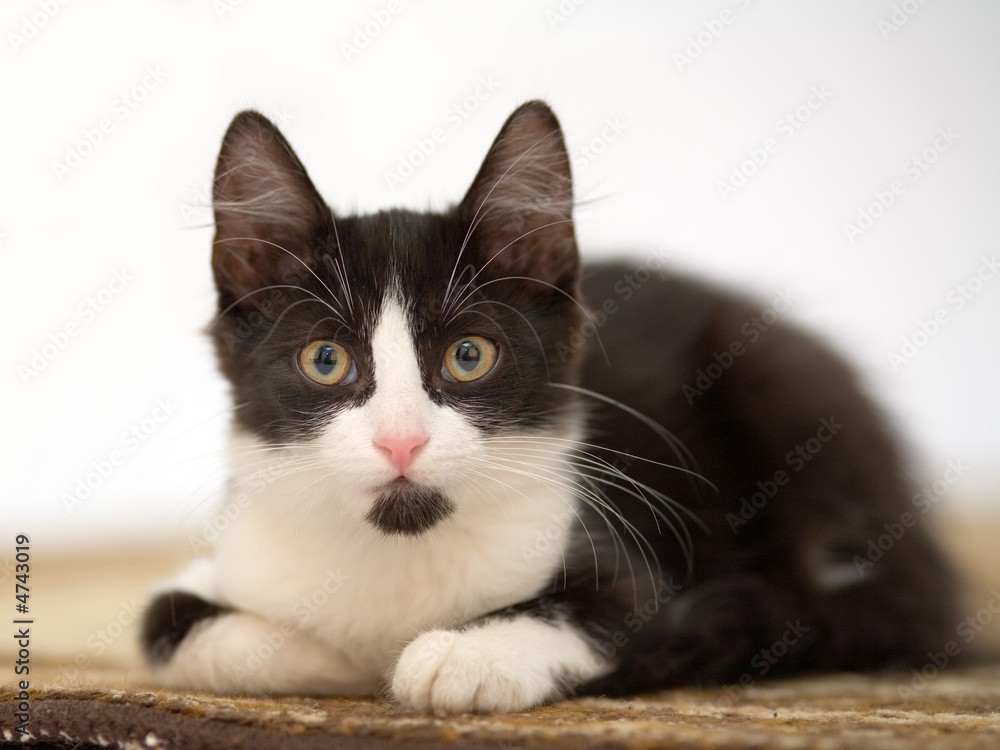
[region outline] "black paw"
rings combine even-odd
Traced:
[[[157,596],[146,609],[142,625],[141,642],[143,650],[151,664],[161,664],[167,662],[195,624],[201,621],[232,611],[230,608],[207,601],[195,595],[178,591],[171,591]]]

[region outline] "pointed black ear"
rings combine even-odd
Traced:
[[[244,111],[235,117],[225,135],[216,167],[213,200],[216,230],[213,246],[213,267],[221,304],[225,306],[268,286],[285,283],[296,283],[312,261],[313,246],[318,230],[333,217],[308,177],[304,168],[281,133],[267,118],[253,111]]]
[[[547,105],[537,100],[520,106],[508,119],[492,146],[471,187],[459,207],[460,216],[470,224],[484,255],[480,261],[504,275],[531,277],[571,293],[575,291],[578,268],[578,259],[572,217],[572,186],[569,161],[559,123]]]

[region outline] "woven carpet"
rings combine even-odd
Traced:
[[[44,687],[31,694],[30,741],[68,748],[112,747],[131,748],[413,748],[446,746],[468,748],[558,747],[563,748],[1000,748],[1000,669],[975,669],[941,675],[930,681],[914,698],[902,699],[898,688],[907,689],[911,679],[896,677],[827,676],[753,686],[736,699],[724,690],[701,691],[681,690],[623,700],[581,698],[502,717],[461,716],[444,719],[403,713],[382,700],[238,699],[121,685],[117,687]],[[5,739],[15,739],[14,690],[3,688],[0,721]]]
[[[13,670],[18,651],[8,635],[0,645],[0,746],[92,750],[96,748],[472,748],[769,748],[1000,748],[1000,666],[938,669],[943,653],[931,654],[922,670],[900,674],[815,676],[706,690],[675,690],[628,699],[578,698],[512,715],[438,717],[406,713],[383,699],[247,698],[158,689],[151,683],[134,646],[137,618],[149,586],[176,566],[176,555],[146,552],[139,554],[72,558],[38,555],[33,562],[31,669],[27,702],[20,693]],[[979,523],[947,526],[945,535],[957,564],[967,574],[966,609],[957,616],[956,626],[969,617],[979,620],[975,646],[993,648],[1000,642],[1000,526]],[[27,734],[17,732],[19,710],[28,709]],[[0,590],[12,589],[8,568],[0,569]]]

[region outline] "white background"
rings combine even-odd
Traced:
[[[245,107],[259,108],[281,126],[335,211],[442,207],[461,197],[503,120],[522,101],[542,97],[556,109],[575,159],[580,247],[591,257],[614,251],[667,253],[677,267],[753,292],[765,303],[786,286],[799,296],[788,317],[815,329],[853,360],[906,439],[918,481],[938,480],[951,460],[969,467],[939,504],[954,511],[982,512],[998,508],[997,426],[1000,421],[1000,278],[987,282],[959,311],[948,296],[1000,250],[1000,4],[982,1],[698,2],[586,2],[422,3],[191,2],[6,0],[0,19],[0,171],[0,245],[3,335],[0,527],[4,535],[30,533],[37,548],[132,546],[191,531],[222,492],[228,401],[202,330],[214,312],[209,259],[211,213],[204,207],[219,142],[231,116]],[[849,242],[843,227],[897,179],[903,190],[865,233]],[[888,357],[943,307],[948,320],[905,365],[893,368]],[[386,177],[437,127],[447,135],[402,184],[390,189]],[[773,154],[725,198],[718,186],[771,137]],[[67,504],[77,485],[116,450],[123,459],[88,499]],[[35,354],[70,328],[77,333],[40,369],[30,366]],[[934,163],[913,182],[913,158],[929,148]],[[933,145],[940,128],[957,135],[946,151]],[[103,291],[107,306],[91,314],[79,309]],[[813,88],[826,91],[820,108],[808,108]],[[799,108],[796,129],[778,123]],[[120,290],[115,272],[131,278]]]

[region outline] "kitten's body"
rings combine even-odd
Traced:
[[[259,115],[241,114],[227,134],[217,171],[215,269],[221,304],[214,332],[222,366],[237,399],[232,492],[243,502],[210,561],[199,561],[152,604],[146,619],[143,643],[159,678],[169,684],[225,691],[367,693],[388,685],[404,706],[439,710],[517,710],[571,691],[622,693],[686,682],[708,683],[808,669],[855,669],[908,664],[944,641],[951,610],[948,576],[921,528],[910,528],[878,565],[864,565],[868,542],[907,510],[908,494],[895,450],[844,366],[811,339],[780,323],[748,342],[743,328],[760,310],[694,283],[642,269],[637,283],[627,267],[579,268],[572,228],[568,163],[557,124],[545,106],[533,102],[511,116],[462,204],[442,215],[396,211],[334,220],[280,135]],[[333,365],[303,355],[316,341],[339,347]],[[313,382],[344,364],[354,368],[335,384]],[[578,297],[581,280],[584,299],[604,313],[588,322]],[[757,663],[761,651],[780,642],[782,657]]]

